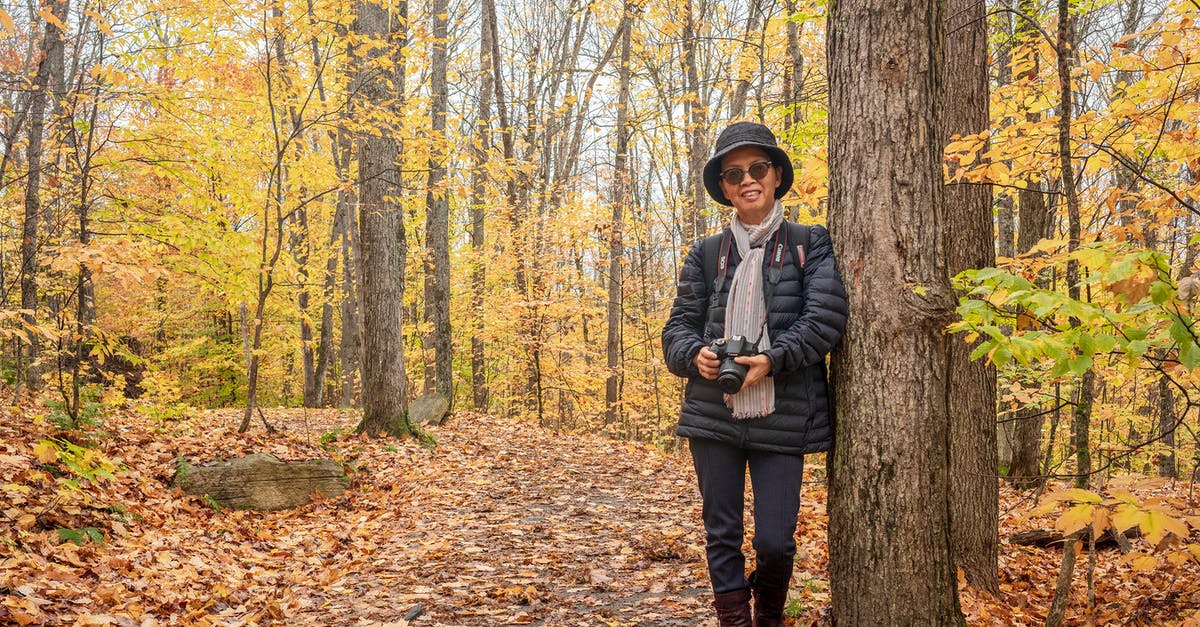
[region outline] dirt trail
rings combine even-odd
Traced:
[[[412,624],[467,625],[535,624],[550,625],[700,625],[710,621],[694,479],[687,461],[638,446],[591,438],[566,437],[522,424],[472,417],[459,419],[437,431],[438,446],[434,452],[417,452],[412,464],[380,463],[367,467],[360,476],[363,493],[389,494],[390,508],[372,502],[370,511],[389,510],[386,520],[355,522],[355,505],[346,512],[350,525],[379,525],[378,545],[355,548],[364,558],[358,568],[330,585],[302,586],[292,591],[300,597],[328,599],[308,606],[295,616],[317,622],[371,619],[385,620],[419,605],[424,612]],[[336,592],[351,591],[339,601]],[[353,536],[360,527],[343,530]]]
[[[559,434],[530,425],[472,414],[459,414],[448,424],[432,429],[437,447],[424,449],[413,440],[369,440],[351,434],[358,415],[338,411],[272,410],[265,413],[279,433],[234,434],[241,413],[237,409],[196,413],[181,420],[155,420],[127,411],[107,417],[95,445],[121,468],[114,479],[85,485],[85,493],[59,499],[55,480],[39,466],[34,446],[51,433],[16,418],[0,423],[0,484],[31,486],[31,492],[4,492],[16,500],[4,514],[25,525],[0,546],[0,623],[114,625],[510,625],[716,625],[709,606],[698,499],[689,460],[641,445]],[[333,457],[348,466],[353,482],[345,494],[281,512],[221,511],[170,486],[180,460],[203,464],[254,452],[270,453],[282,459]],[[104,545],[60,543],[56,530],[92,527],[104,533]]]

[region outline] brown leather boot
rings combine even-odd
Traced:
[[[756,581],[756,577],[752,574],[750,578],[754,600],[754,616],[753,627],[784,627],[784,610],[786,605],[788,586],[772,586]]]
[[[720,627],[753,627],[750,605],[751,593],[749,588],[722,593],[715,593],[713,605],[718,615]]]

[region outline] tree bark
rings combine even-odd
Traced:
[[[792,109],[787,118],[787,125],[791,127],[799,123],[801,119],[797,105],[802,99],[804,83],[804,64],[805,60],[800,49],[800,25],[790,17],[796,12],[796,0],[784,0],[784,4],[788,18],[786,26],[787,40],[787,56],[789,63],[784,75],[784,92],[786,100],[786,105],[790,105]]]
[[[1042,405],[1019,408],[1014,421],[1014,442],[1009,477],[1017,487],[1027,488],[1037,486],[1041,480],[1040,454],[1042,432],[1045,421]],[[1018,192],[1018,213],[1017,254],[1028,253],[1041,239],[1048,237],[1053,227],[1053,221],[1040,183],[1031,180]],[[1034,63],[1027,76],[1034,80],[1039,72],[1036,51],[1038,29],[1022,18],[1017,20],[1015,30],[1017,40],[1033,57]],[[1018,12],[1036,20],[1037,4],[1031,0],[1018,0]],[[1040,113],[1026,112],[1026,120],[1031,123],[1040,122]],[[1041,287],[1048,285],[1046,277],[1040,274],[1034,281]]]
[[[493,0],[484,0],[481,4],[481,24],[479,58],[479,105],[475,141],[472,149],[471,242],[471,302],[473,321],[471,361],[473,410],[480,412],[487,411],[488,399],[484,313],[484,297],[486,290],[485,246],[487,163],[491,149],[491,103],[495,90],[492,51],[493,45],[492,34],[496,17]]]
[[[985,360],[970,360],[974,346],[957,336],[950,338],[947,393],[950,421],[951,535],[955,560],[972,586],[998,594],[998,501],[996,437],[996,370]],[[989,129],[988,96],[986,8],[984,0],[951,0],[946,4],[947,28],[942,96],[942,140],[948,142],[953,134],[975,134]],[[991,187],[984,185],[952,185],[945,188],[946,224],[943,234],[949,272],[952,276],[965,270],[994,266],[995,262]]]
[[[47,20],[36,74],[34,78],[29,114],[29,128],[26,155],[28,168],[22,228],[21,255],[21,308],[26,311],[21,315],[24,324],[31,327],[37,324],[36,312],[38,303],[37,276],[38,272],[39,224],[43,209],[41,201],[41,179],[44,159],[43,152],[43,139],[46,111],[52,93],[51,80],[55,69],[61,72],[64,42],[62,29],[58,25],[66,22],[70,0],[53,1],[50,8],[54,20]],[[37,333],[28,332],[29,342],[18,359],[23,379],[28,386],[35,389],[41,386],[41,377],[35,363],[41,351]]]
[[[1013,194],[1003,193],[996,198],[997,245],[997,256],[1004,258],[1016,257],[1014,212],[1015,208]],[[1006,86],[1012,83],[1011,69],[1013,22],[1012,14],[1007,11],[999,11],[994,18],[1001,36],[995,51],[998,86]],[[997,468],[1007,475],[1012,466],[1016,438],[1014,421],[1007,420],[997,423]],[[1011,0],[1003,0],[1002,5],[1005,9],[1011,9]],[[1001,124],[1008,126],[1013,122],[1011,117],[1006,117]],[[1007,159],[1007,164],[1011,171],[1012,161]],[[1009,328],[1005,333],[1012,333]]]
[[[631,37],[635,7],[627,0],[623,6],[624,15],[621,24],[622,30],[618,35],[620,50],[618,70],[618,94],[616,118],[616,135],[609,244],[608,298],[606,309],[607,333],[606,349],[607,361],[607,374],[605,390],[606,424],[614,426],[622,414],[620,405],[621,359],[621,330],[624,278],[624,246],[623,239],[625,206],[628,201],[631,173],[628,165],[629,159],[630,125],[629,121]]]
[[[353,189],[338,189],[335,210],[329,241],[329,250],[322,281],[321,324],[316,351],[316,363],[314,372],[315,395],[311,407],[320,407],[326,403],[325,395],[329,371],[333,362],[334,312],[334,301],[338,275],[338,260],[342,252],[338,242],[347,242],[351,235],[353,222]],[[341,124],[331,135],[331,152],[339,181],[345,181],[349,171],[350,145],[348,134]],[[343,320],[343,338],[345,335],[345,320]],[[345,262],[349,263],[348,255]]]
[[[361,1],[356,4],[357,17],[352,30],[364,41],[383,43],[362,50],[358,72],[359,92],[363,106],[379,113],[377,126],[364,133],[359,142],[359,197],[362,280],[361,286],[363,349],[363,416],[356,430],[374,437],[386,434],[400,436],[413,432],[407,416],[407,396],[402,327],[406,241],[400,197],[402,192],[401,173],[397,163],[400,153],[397,127],[404,107],[405,60],[401,52],[407,40],[407,2],[400,2],[396,14],[374,1]]]
[[[686,19],[682,35],[684,52],[683,58],[687,96],[685,100],[685,108],[688,118],[688,147],[689,169],[688,188],[691,201],[686,214],[683,235],[686,242],[695,241],[705,234],[708,228],[705,210],[707,197],[703,181],[703,169],[707,159],[708,148],[705,139],[707,131],[706,106],[701,90],[697,60],[696,44],[698,38],[692,0],[685,0]]]
[[[1081,243],[1081,212],[1074,171],[1071,161],[1071,128],[1073,113],[1073,93],[1071,85],[1071,71],[1073,56],[1073,17],[1070,13],[1069,0],[1058,0],[1058,13],[1057,69],[1059,77],[1060,95],[1058,133],[1058,144],[1061,182],[1068,209],[1068,252],[1077,251]],[[1072,417],[1071,443],[1076,456],[1076,472],[1075,487],[1087,488],[1092,468],[1089,437],[1095,375],[1090,365],[1079,380]],[[1078,261],[1072,257],[1067,260],[1066,277],[1069,297],[1077,301],[1081,299],[1080,278]],[[1081,321],[1071,318],[1071,327],[1078,327]]]
[[[943,49],[942,4],[933,0],[849,0],[832,4],[828,25],[830,206],[829,225],[848,295],[849,314],[846,332],[833,357],[837,433],[830,486],[830,570],[835,624],[962,624],[951,550],[948,465],[947,340],[942,330],[952,318],[955,303],[948,280],[943,240],[944,212],[940,132],[937,105]]]
[[[761,21],[761,0],[749,0],[748,12],[742,39],[742,48],[732,61],[734,76],[730,76],[734,86],[730,104],[730,120],[738,120],[745,116],[746,100],[751,84],[750,77],[743,73],[741,67],[741,60],[752,47],[758,49],[760,56],[763,51],[762,47],[751,44],[751,39],[756,32],[762,32]]]
[[[1176,430],[1175,404],[1173,392],[1169,378],[1165,375],[1160,375],[1157,382],[1158,390],[1158,406],[1157,410],[1159,429],[1162,438],[1161,442],[1168,451],[1159,455],[1158,473],[1160,477],[1178,477],[1175,452],[1176,440],[1175,434]]]
[[[435,391],[453,402],[452,357],[450,306],[449,214],[448,191],[443,182],[446,176],[445,134],[447,105],[447,24],[449,19],[447,0],[433,0],[430,9],[433,41],[430,53],[431,91],[431,152],[426,197],[426,244],[429,252],[425,270],[425,316],[431,327],[430,344],[434,351],[434,365],[426,368],[425,391]]]
[[[361,250],[357,217],[354,211],[348,211],[346,229],[341,240],[342,275],[342,291],[341,312],[342,330],[339,354],[341,365],[341,392],[340,407],[354,406],[359,399],[359,385],[361,381],[362,333],[361,324],[360,287],[362,283]],[[352,198],[347,200],[351,208],[357,205],[357,192],[351,191]]]

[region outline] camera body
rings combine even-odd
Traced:
[[[748,366],[736,363],[733,358],[740,356],[753,356],[759,353],[757,344],[740,335],[736,335],[727,339],[721,338],[712,341],[709,348],[721,360],[716,381],[719,388],[727,394],[737,393],[741,388],[748,372]]]

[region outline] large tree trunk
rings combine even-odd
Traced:
[[[403,435],[413,431],[408,419],[402,323],[406,242],[400,198],[402,190],[400,169],[397,163],[400,154],[397,128],[392,124],[383,123],[365,132],[359,143],[359,195],[362,278],[361,290],[363,349],[363,417],[356,430],[377,437],[384,434]],[[401,51],[406,43],[407,3],[401,2],[395,14],[374,1],[358,2],[354,32],[364,41],[382,43],[362,50],[358,79],[363,106],[388,113],[388,120],[399,120],[403,111],[405,64]]]
[[[606,310],[607,330],[606,353],[607,357],[606,402],[606,423],[613,426],[622,414],[620,406],[621,358],[621,330],[624,278],[624,247],[623,238],[625,206],[630,195],[630,170],[628,166],[630,133],[629,115],[631,71],[630,67],[632,22],[635,9],[628,0],[624,4],[624,19],[620,22],[623,29],[618,35],[620,43],[620,61],[618,67],[618,91],[614,169],[609,248],[608,300]]]
[[[35,325],[38,300],[37,281],[38,267],[37,254],[39,247],[39,222],[42,214],[41,195],[41,178],[44,159],[43,143],[46,109],[50,99],[52,73],[61,73],[64,42],[60,25],[66,22],[70,0],[53,1],[50,8],[52,19],[47,19],[37,72],[34,77],[29,115],[29,128],[26,154],[28,166],[21,245],[21,309],[26,310],[22,315],[23,322],[30,326]],[[33,388],[40,387],[41,378],[35,363],[41,351],[37,333],[28,333],[30,341],[19,361],[26,384]]]
[[[996,473],[996,370],[985,360],[970,360],[973,347],[958,336],[950,338],[947,399],[950,418],[950,455],[952,543],[955,560],[971,585],[998,594],[998,489]],[[947,30],[942,98],[942,139],[948,142],[952,134],[976,134],[989,127],[986,9],[984,0],[951,0],[946,4]],[[945,189],[946,221],[944,232],[949,274],[953,275],[968,269],[991,267],[995,262],[991,188],[984,185],[951,185]]]
[[[434,363],[432,368],[426,367],[425,391],[435,391],[453,402],[452,359],[450,312],[449,212],[448,192],[443,182],[446,174],[445,134],[447,105],[447,56],[446,47],[448,15],[447,0],[433,0],[430,9],[433,36],[431,52],[431,127],[432,147],[429,165],[426,201],[426,239],[428,251],[425,276],[425,317],[431,327],[430,344],[434,350]]]
[[[943,331],[954,309],[942,237],[944,218],[940,126],[936,115],[943,47],[942,5],[934,0],[848,0],[832,4],[828,25],[830,202],[829,223],[848,295],[849,313],[846,333],[833,356],[837,432],[830,486],[830,571],[835,623],[845,625],[882,624],[961,625],[951,548],[948,464],[947,339]]]

